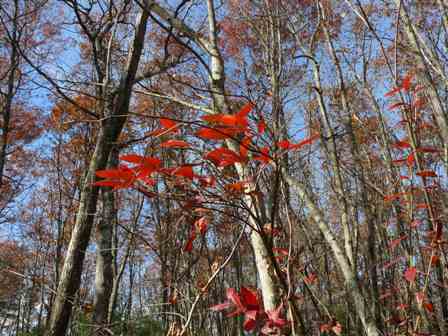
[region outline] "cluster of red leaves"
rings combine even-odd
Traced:
[[[150,176],[155,172],[160,170],[161,160],[153,157],[146,157],[134,154],[120,156],[120,160],[134,164],[133,168],[122,164],[116,168],[96,171],[97,176],[105,179],[94,183],[95,186],[111,187],[115,190],[131,187],[137,179],[149,186],[155,185],[155,181]]]
[[[254,138],[263,136],[267,130],[267,126],[263,118],[258,118],[255,131],[251,130],[248,116],[255,106],[251,103],[247,103],[235,114],[218,114],[202,116],[202,120],[207,123],[193,134],[197,137],[204,140],[213,141],[232,139],[239,143],[239,149],[231,149],[224,146],[218,147],[202,155],[204,162],[208,161],[217,167],[222,168],[238,164],[247,164],[250,158],[249,152],[254,153],[252,159],[268,165],[275,156],[269,153],[276,150],[281,154],[293,150],[298,150],[307,145],[311,144],[319,138],[319,134],[315,134],[297,143],[292,143],[288,140],[283,140],[266,147],[258,148]],[[119,158],[127,164],[121,164],[116,168],[97,171],[95,175],[104,179],[94,183],[95,186],[110,187],[114,190],[133,187],[135,183],[139,183],[137,189],[142,191],[141,184],[150,187],[156,184],[153,174],[159,174],[191,183],[196,180],[203,187],[213,187],[217,184],[214,176],[200,176],[195,173],[193,164],[186,164],[176,167],[163,167],[161,160],[155,157],[128,154]],[[288,322],[281,317],[283,303],[271,311],[264,311],[255,291],[242,287],[239,293],[233,288],[227,289],[227,301],[210,309],[219,311],[230,308],[235,308],[228,316],[244,315],[244,329],[249,332],[259,328],[261,333],[268,335],[285,326]],[[203,216],[193,222],[188,239],[184,247],[184,251],[191,252],[195,241],[198,237],[206,234],[209,224],[207,217]],[[165,118],[160,118],[160,127],[146,135],[157,137],[178,133],[183,123]],[[224,185],[224,189],[229,193],[245,193],[253,183],[249,177],[248,179],[231,183]],[[184,140],[170,139],[159,144],[160,148],[190,150],[193,146]],[[271,230],[270,235],[278,234]],[[278,252],[285,254],[285,250]]]
[[[404,191],[384,196],[385,202],[390,202],[395,201],[403,204],[408,202],[408,198],[414,195],[417,200],[414,207],[415,210],[425,210],[429,212],[431,205],[425,201],[418,204],[418,196],[424,189],[428,190],[427,182],[431,181],[435,178],[438,178],[438,174],[432,169],[415,169],[416,166],[422,167],[426,163],[435,161],[434,159],[428,160],[423,155],[435,155],[441,153],[441,149],[430,146],[421,145],[421,139],[418,139],[419,135],[432,128],[431,124],[424,120],[421,110],[425,105],[426,101],[425,97],[418,97],[418,92],[423,88],[412,84],[413,74],[408,74],[402,80],[401,85],[386,93],[385,97],[391,97],[401,92],[408,94],[408,101],[403,101],[397,102],[388,107],[392,110],[400,108],[403,114],[403,118],[398,124],[398,126],[407,128],[410,124],[419,145],[415,145],[408,139],[402,139],[392,144],[392,148],[396,149],[401,153],[406,153],[402,157],[392,162],[397,166],[406,165],[409,172],[417,177],[421,178],[421,184],[417,184],[410,188],[404,186]],[[428,234],[428,238],[433,242],[424,248],[432,252],[428,262],[431,267],[438,265],[439,257],[434,250],[435,242],[439,241],[442,234],[441,228],[442,226],[435,223],[436,228]],[[406,268],[403,273],[403,277],[406,282],[414,288],[418,288],[418,274],[426,275],[417,269],[417,267],[411,265]],[[425,295],[424,291],[416,292],[416,302],[430,314],[434,312],[433,304],[425,299]],[[406,324],[409,317],[401,317],[397,313],[385,322],[401,326]],[[403,234],[389,243],[389,248],[392,253],[401,243],[401,242],[409,238],[409,234]],[[385,265],[385,268],[406,259],[403,255],[389,262]],[[417,229],[422,222],[415,218],[410,224],[410,229]],[[409,309],[409,304],[400,303],[395,307],[399,311],[405,311]],[[410,180],[412,176],[400,175],[400,181],[406,180]],[[392,295],[392,293],[388,293],[380,297],[383,299]],[[417,166],[417,159],[421,160]],[[420,332],[419,335],[425,335]],[[436,182],[433,186],[437,186]]]
[[[268,311],[264,312],[260,303],[256,292],[245,287],[242,287],[239,294],[234,288],[227,289],[227,301],[223,303],[213,306],[209,309],[216,311],[220,311],[231,308],[235,309],[226,316],[231,317],[240,315],[244,315],[245,320],[243,326],[245,331],[254,331],[258,326],[262,326],[261,330],[261,334],[268,335],[270,334],[278,328],[284,327],[287,323],[287,321],[281,317],[281,312],[284,306],[280,303],[279,307],[272,311]]]
[[[322,324],[319,329],[321,333],[326,332],[330,333],[331,332],[332,332],[337,335],[341,335],[342,331],[342,327],[340,323],[334,320],[328,323],[324,324]]]
[[[408,92],[410,92],[409,91],[411,87],[413,76],[413,74],[408,74],[402,79],[401,84],[401,85],[389,91],[385,94],[385,97],[390,97],[395,95],[401,91]]]
[[[206,217],[202,217],[200,218],[194,222],[193,227],[192,225],[190,236],[184,248],[184,251],[189,252],[191,252],[193,248],[193,244],[196,238],[198,233],[203,236],[204,236],[207,230],[208,226],[208,221]]]
[[[204,115],[201,119],[211,125],[199,129],[195,134],[197,137],[207,140],[225,140],[230,138],[235,139],[236,136],[245,135],[240,142],[239,152],[223,147],[216,148],[203,155],[204,159],[210,161],[216,166],[222,168],[239,163],[244,164],[249,160],[249,151],[256,153],[252,160],[262,162],[266,164],[271,162],[272,158],[269,154],[270,149],[266,147],[257,149],[252,142],[253,136],[261,136],[266,130],[266,124],[262,118],[257,124],[257,132],[252,132],[249,128],[248,116],[254,107],[251,102],[242,107],[237,114],[224,114]],[[115,190],[132,187],[137,180],[148,186],[156,184],[151,174],[160,173],[169,176],[185,178],[192,181],[196,178],[203,187],[212,187],[216,184],[214,178],[207,176],[200,176],[195,174],[192,165],[185,164],[184,166],[163,168],[161,160],[154,157],[146,157],[134,154],[128,154],[119,158],[127,164],[121,164],[116,168],[97,171],[96,175],[104,179],[93,184],[97,186],[110,187]],[[147,134],[150,136],[158,136],[176,133],[180,130],[181,124],[171,119],[161,118],[160,123],[161,127]],[[290,143],[287,139],[276,143],[280,149],[288,151],[301,149],[303,146],[311,144],[320,137],[318,133],[296,144]],[[163,142],[158,146],[168,149],[188,149],[192,146],[184,140],[170,139]],[[235,182],[224,186],[229,192],[243,192],[248,181]],[[130,167],[129,163],[135,165]]]

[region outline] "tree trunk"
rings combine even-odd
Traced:
[[[99,188],[93,185],[95,181],[95,171],[105,168],[112,146],[117,140],[125,123],[129,105],[132,86],[142,51],[148,14],[144,12],[138,16],[135,34],[126,69],[122,78],[116,99],[113,103],[112,111],[103,122],[96,143],[95,150],[92,156],[80,196],[80,201],[71,238],[64,262],[55,300],[51,314],[47,334],[53,336],[63,336],[66,332],[72,309],[73,303],[76,293],[79,288],[85,252],[88,245],[96,209]]]
[[[376,324],[371,311],[364,299],[364,296],[356,275],[353,271],[348,258],[336,240],[336,238],[327,224],[321,211],[314,203],[301,182],[288,174],[285,170],[282,170],[283,176],[290,186],[297,192],[298,196],[302,199],[309,210],[311,217],[318,226],[327,243],[332,251],[344,277],[345,282],[349,292],[351,293],[357,313],[361,321],[367,336],[378,336],[379,334]]]
[[[106,330],[108,323],[108,310],[113,284],[113,280],[112,263],[113,259],[112,252],[113,226],[116,218],[115,195],[110,189],[103,192],[103,216],[98,223],[98,235],[97,250],[95,284],[95,295],[92,319],[93,329],[93,335],[107,335],[109,334]],[[118,151],[114,148],[110,154],[108,168],[113,168],[118,166]]]

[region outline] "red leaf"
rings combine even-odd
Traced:
[[[422,170],[424,171],[420,171],[415,174],[419,176],[422,177],[437,177],[437,175],[434,171],[430,170]]]
[[[190,237],[185,246],[184,249],[185,252],[191,252],[193,248],[193,244],[195,239],[196,239],[196,231],[194,230],[192,230],[190,236]]]
[[[239,133],[243,133],[246,129],[239,127],[218,127],[216,128],[202,128],[194,134],[196,135],[196,136],[204,139],[213,140],[222,140],[234,137]]]
[[[245,308],[237,292],[234,288],[228,288],[227,291],[227,296],[228,300],[234,304],[238,312],[243,312],[245,311]]]
[[[399,192],[401,193],[397,193],[384,196],[384,201],[389,202],[393,201],[400,198],[401,197],[406,195],[410,193],[408,192]]]
[[[254,106],[250,101],[249,103],[245,104],[240,110],[237,114],[240,118],[246,118],[249,113],[250,113]]]
[[[153,186],[157,183],[156,182],[154,179],[146,177],[142,177],[138,179],[148,186]]]
[[[247,181],[242,181],[238,182],[232,183],[225,185],[225,187],[228,191],[235,192],[244,192],[245,189],[249,184],[251,182]]]
[[[99,177],[106,178],[112,178],[116,179],[129,178],[130,176],[134,176],[133,172],[130,170],[125,170],[117,168],[113,169],[109,169],[101,170],[96,171],[96,175]]]
[[[170,119],[164,118],[160,118],[160,124],[161,124],[163,128],[168,129],[173,128],[179,125],[174,121]]]
[[[264,119],[262,118],[261,118],[257,125],[257,129],[259,134],[263,134],[266,130],[266,124]]]
[[[406,160],[408,166],[413,166],[415,161],[415,158],[414,153],[413,153],[409,154],[409,155]]]
[[[416,209],[427,209],[430,207],[425,203],[420,203],[416,204]]]
[[[138,164],[147,168],[152,168],[150,169],[156,170],[160,167],[161,163],[161,160],[157,158],[153,157],[146,157],[134,154],[127,154],[129,155],[124,155],[120,157],[120,160],[136,164]]]
[[[404,149],[411,148],[411,146],[408,142],[402,141],[397,141],[396,143],[391,146],[395,148]]]
[[[95,182],[93,185],[98,186],[109,187],[113,187],[114,190],[126,188],[130,187],[134,183],[136,179],[136,175],[135,175],[134,171],[126,166],[120,166],[119,168],[102,170],[97,171],[96,174],[99,177],[107,178],[104,180]]]
[[[160,123],[162,127],[162,128],[154,130],[154,131],[147,133],[147,135],[152,136],[159,136],[163,134],[167,134],[171,133],[176,132],[178,131],[179,125],[174,121],[170,119],[164,118],[160,118]]]
[[[423,305],[426,310],[430,313],[434,312],[434,308],[432,303],[426,303]]]
[[[218,114],[202,116],[201,119],[207,122],[221,125],[232,126],[237,126],[245,128],[248,126],[247,114],[251,111],[253,105],[250,103],[244,106],[238,113],[234,114]]]
[[[405,271],[404,275],[405,279],[409,282],[414,282],[416,278],[417,271],[416,267],[410,267]]]
[[[286,140],[279,141],[277,144],[280,148],[287,150],[296,150],[301,148],[306,145],[310,144],[319,138],[319,134],[315,134],[310,137],[303,140],[296,144],[293,144]]]
[[[184,166],[169,168],[165,168],[161,169],[161,172],[171,175],[182,177],[192,180],[195,176],[193,169],[193,166],[189,165],[184,165]]]
[[[401,84],[401,88],[405,91],[409,91],[411,84],[411,83],[413,76],[412,74],[407,74],[403,79]]]
[[[231,165],[235,163],[244,161],[244,159],[237,153],[227,148],[223,147],[221,147],[210,152],[205,155],[204,158],[213,162],[216,166],[221,167],[225,167]]]
[[[129,154],[121,156],[120,155],[120,160],[132,163],[140,164],[143,163],[144,159],[144,157],[139,155],[133,154]]]
[[[257,295],[257,293],[245,287],[241,287],[240,294],[243,303],[245,307],[249,310],[259,310],[260,307],[259,302]]]
[[[215,115],[210,115],[202,116],[201,119],[207,122],[214,124],[232,126],[247,126],[247,120],[246,122],[239,120],[237,115],[223,114],[213,114]]]
[[[298,143],[299,144],[294,145],[294,149],[299,149],[304,146],[312,143],[316,140],[319,139],[320,135],[317,133],[305,139]]]
[[[292,144],[287,140],[283,140],[278,142],[277,143],[278,147],[280,147],[282,149],[288,150],[290,149]]]
[[[412,107],[417,110],[421,108],[425,105],[427,101],[425,97],[421,97],[421,98],[416,99],[413,104]]]
[[[251,137],[249,136],[245,136],[247,137],[244,137],[240,144],[240,156],[241,158],[246,160],[248,156],[248,153],[249,147],[251,143]]]
[[[272,248],[273,252],[283,256],[288,256],[289,252],[288,249],[284,248]]]
[[[341,335],[342,331],[342,327],[340,323],[339,322],[335,322],[337,323],[332,327],[332,331],[337,335]]]
[[[258,156],[256,156],[253,158],[254,160],[263,162],[267,164],[268,163],[272,161],[271,157],[269,155],[269,148],[267,147],[262,147],[264,148],[260,148],[259,151],[262,154]]]
[[[275,326],[280,327],[281,327],[285,326],[287,322],[285,319],[281,318],[281,311],[283,307],[283,304],[280,304],[275,310],[271,311],[266,311],[266,313],[270,322]]]
[[[394,95],[398,93],[401,89],[402,88],[399,87],[395,88],[388,92],[383,96],[388,97],[389,97]]]
[[[244,330],[247,331],[251,331],[255,329],[256,325],[256,319],[257,311],[252,311],[254,312],[249,312],[245,314],[245,319],[243,325]]]
[[[329,324],[322,324],[321,326],[320,324],[319,330],[321,333],[326,332],[331,330],[331,325]]]
[[[181,140],[168,140],[160,144],[160,147],[167,148],[189,148],[190,146],[191,145],[186,142]]]

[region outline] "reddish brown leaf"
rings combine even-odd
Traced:
[[[389,243],[389,247],[392,252],[401,242],[403,240],[408,238],[408,236],[404,234],[405,235],[400,236],[400,237],[393,240]]]
[[[434,312],[434,308],[432,303],[424,303],[423,305],[426,310],[430,313]]]
[[[314,273],[310,273],[308,276],[304,277],[304,281],[307,285],[311,285],[317,281],[317,275]]]
[[[216,183],[216,178],[212,176],[201,176],[199,177],[199,181],[201,185],[201,186],[206,187],[214,187]]]
[[[182,140],[168,140],[160,144],[160,147],[167,148],[189,148],[190,146],[191,145]]]
[[[422,177],[436,177],[438,176],[434,171],[430,170],[422,170],[424,171],[420,171],[415,174],[419,176]]]
[[[406,149],[411,148],[411,146],[408,142],[404,141],[397,141],[396,143],[392,145],[392,147],[402,149]]]
[[[438,153],[442,152],[442,150],[434,147],[426,146],[421,146],[416,149],[417,152],[428,153]]]
[[[225,187],[228,191],[240,193],[244,192],[246,187],[252,182],[249,181],[242,181],[238,182],[232,183],[225,185]]]
[[[202,217],[196,221],[195,221],[194,225],[199,231],[201,235],[203,235],[205,234],[207,230],[208,224],[207,218],[205,217],[206,216]]]
[[[399,102],[395,103],[389,106],[388,109],[391,110],[395,109],[402,106],[405,106],[406,104],[402,102]]]
[[[432,255],[434,256],[431,256],[431,258],[430,262],[432,266],[436,266],[439,262],[440,261],[440,257],[436,255]]]

